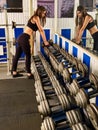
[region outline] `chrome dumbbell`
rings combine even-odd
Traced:
[[[81,66],[80,69],[76,68],[72,68],[69,70],[68,68],[64,68],[63,73],[64,74],[62,74],[65,82],[67,82],[71,83],[73,79],[77,79],[81,77],[85,77],[87,75],[87,71],[85,69],[83,64],[82,63],[78,63],[81,64],[78,66]],[[75,75],[75,76],[74,77],[74,75]]]
[[[92,104],[88,104],[86,108],[87,113],[91,122],[95,129],[96,130],[98,130],[98,106],[94,103],[90,103]]]
[[[62,110],[62,107],[59,101],[58,102],[58,98],[56,96],[54,97],[50,100],[45,100],[41,101],[39,105],[38,106],[38,110],[43,117],[45,117],[51,114],[51,113],[55,113],[57,111]]]
[[[87,126],[86,124],[83,123],[77,123],[78,124],[72,125],[72,130],[92,130],[90,127]],[[94,129],[93,130],[94,130]]]
[[[98,96],[98,91],[91,91],[87,92],[86,90],[82,89],[81,88],[77,94],[76,93],[75,99],[77,103],[78,106],[85,108],[88,106],[86,105],[90,103],[90,99],[94,98]]]
[[[60,130],[65,130],[69,128],[69,130],[72,130],[70,129],[71,127],[71,126],[76,124],[77,123],[82,122],[82,116],[79,110],[80,109],[75,109],[77,110],[72,110],[65,113],[64,111],[61,111],[57,113],[51,115],[53,116],[49,117],[44,118],[44,119],[41,126],[41,130],[57,130],[55,129]]]
[[[58,110],[59,111],[61,109],[66,111],[74,109],[79,108],[77,105],[75,100],[74,97],[70,96],[72,95],[60,94],[62,95],[57,95],[56,99],[54,94],[52,98],[52,100],[48,100],[52,97],[51,96],[50,94],[49,97],[48,96],[46,101],[44,97],[44,99],[45,100],[41,101],[39,106],[38,107],[39,112],[44,116],[50,115],[52,113],[56,113],[54,112]]]
[[[92,73],[88,76],[90,77],[85,78],[87,77],[83,78],[81,78],[81,80],[74,79],[71,84],[67,87],[70,92],[71,95],[76,95],[80,88],[85,88],[83,89],[88,90],[92,88],[92,92],[94,90],[95,91],[96,90],[97,92],[98,88],[98,77]]]

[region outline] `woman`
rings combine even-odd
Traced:
[[[17,41],[18,41],[18,47],[16,48],[16,52],[15,56],[13,60],[12,69],[12,75],[14,78],[17,77],[24,76],[21,74],[17,73],[17,67],[18,61],[23,51],[25,53],[26,57],[26,65],[27,77],[30,79],[34,78],[33,77],[32,73],[31,72],[31,57],[30,50],[31,52],[30,47],[30,42],[29,44],[30,36],[33,35],[38,29],[42,37],[44,44],[44,46],[49,46],[49,44],[46,39],[45,32],[44,34],[43,26],[45,25],[46,21],[46,10],[43,6],[39,6],[32,17],[29,19],[25,30],[23,34],[20,35]]]
[[[87,29],[88,29],[88,30],[92,36],[94,40],[94,45],[93,50],[98,51],[98,31],[97,26],[96,26],[94,21],[91,15],[89,15],[83,6],[78,6],[77,8],[76,15],[77,13],[76,20],[76,37],[75,37],[77,45],[78,44],[80,44],[81,38],[84,30]]]

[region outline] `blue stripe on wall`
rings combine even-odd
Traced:
[[[72,53],[74,57],[77,57],[78,51],[78,49],[77,48],[73,46],[73,48]]]
[[[4,28],[0,28],[0,37],[5,37],[5,29]]]
[[[84,30],[82,37],[86,38],[86,30]],[[83,43],[83,46],[86,46],[86,39],[82,39]]]
[[[60,36],[59,41],[59,45],[61,49],[62,47],[62,38]]]
[[[55,43],[57,44],[57,35],[55,33],[54,42]]]
[[[71,29],[61,29],[61,35],[70,40],[71,36]]]
[[[69,43],[65,41],[65,49],[68,53],[69,51]]]
[[[46,29],[44,30],[46,37],[47,38],[45,39],[50,40],[50,29]],[[45,54],[44,51],[43,47],[42,49],[42,44],[40,44],[40,51],[43,53],[41,54]],[[40,43],[43,43],[42,37],[40,35]]]
[[[88,54],[83,53],[83,63],[87,65],[88,69],[89,72],[90,66],[90,60],[91,60],[90,56],[86,55]]]
[[[7,61],[7,52],[6,43],[5,32],[5,28],[0,28],[0,45],[3,46],[3,51],[4,55],[0,55],[0,62],[4,62]],[[3,59],[1,61],[1,58],[5,58]],[[1,38],[2,36],[2,40]]]

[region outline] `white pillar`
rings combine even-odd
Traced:
[[[7,12],[7,8],[5,7],[4,11],[5,15],[5,26],[6,24],[5,29],[6,37],[7,51],[7,72],[8,76],[10,72],[10,63],[11,65],[10,56],[10,46],[9,37],[9,33],[8,20]]]
[[[54,3],[54,32],[57,32],[57,20],[58,22],[57,18],[57,14],[58,10],[57,11],[58,4],[58,0],[55,0]]]

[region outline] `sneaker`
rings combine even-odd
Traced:
[[[29,77],[27,74],[27,78],[30,79],[34,79],[34,77],[32,73]]]
[[[18,74],[12,74],[13,79],[14,78],[21,77],[24,75],[22,74],[16,73]]]

